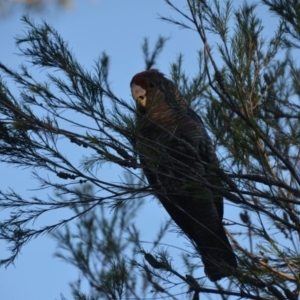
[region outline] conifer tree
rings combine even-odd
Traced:
[[[186,292],[190,299],[281,299],[298,300],[300,287],[299,270],[300,266],[299,245],[300,227],[298,198],[300,194],[299,158],[300,72],[298,57],[300,45],[300,16],[298,0],[262,0],[255,4],[226,1],[186,0],[186,11],[178,10],[175,1],[166,0],[166,4],[178,13],[178,19],[161,16],[162,20],[184,29],[196,31],[198,39],[194,42],[201,44],[198,75],[191,77],[184,66],[182,53],[175,62],[170,62],[170,73],[166,75],[174,81],[189,104],[203,119],[211,137],[219,159],[223,188],[216,187],[226,200],[225,211],[230,211],[225,222],[227,233],[237,257],[238,267],[228,278],[213,284],[206,280],[199,257],[191,247],[182,252],[181,259],[173,258],[163,240],[174,225],[169,222],[163,224],[151,247],[146,247],[134,221],[140,210],[147,206],[148,196],[154,194],[141,172],[143,167],[139,159],[134,102],[114,93],[109,82],[109,56],[104,53],[92,70],[88,70],[78,62],[63,38],[47,22],[37,25],[26,17],[22,18],[28,28],[23,37],[17,38],[17,43],[27,65],[23,65],[19,70],[12,70],[8,64],[0,63],[0,72],[15,82],[20,92],[17,96],[11,92],[2,77],[0,83],[0,161],[15,166],[31,168],[40,188],[50,188],[56,195],[49,199],[34,197],[26,199],[12,190],[0,192],[0,208],[11,212],[0,224],[0,238],[10,243],[11,256],[0,260],[0,265],[7,266],[14,262],[21,249],[26,243],[44,233],[52,232],[60,247],[57,255],[79,268],[80,276],[90,283],[91,295],[82,295],[79,284],[73,283],[72,288],[74,299],[137,299],[154,298],[181,299]],[[31,226],[31,222],[47,212],[68,207],[75,213],[68,219],[38,228]],[[152,69],[166,42],[165,38],[159,37],[152,53],[146,39],[143,47],[146,69]],[[278,19],[278,25],[271,37],[264,34],[264,20],[259,13],[261,6]],[[115,165],[123,178],[114,183],[98,175],[106,163]],[[32,76],[29,69],[34,66],[42,67],[47,73],[47,80],[42,81]],[[67,142],[82,156],[80,161],[72,161],[63,150]],[[69,225],[71,221],[77,225],[74,233]],[[105,214],[107,210],[113,211],[111,215]]]

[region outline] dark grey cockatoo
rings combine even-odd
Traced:
[[[206,275],[213,282],[229,275],[231,269],[237,267],[236,258],[227,237],[222,223],[223,213],[223,198],[218,192],[217,187],[222,187],[221,182],[214,171],[218,166],[218,161],[213,148],[211,140],[207,133],[201,118],[190,108],[185,100],[181,95],[174,83],[157,70],[149,70],[137,74],[133,77],[130,84],[133,97],[137,104],[136,124],[139,142],[137,148],[146,177],[155,194],[174,221],[188,238],[194,242],[202,258]]]

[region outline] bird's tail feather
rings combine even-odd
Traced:
[[[211,281],[215,281],[219,280],[224,277],[230,276],[230,268],[237,268],[237,263],[236,258],[228,239],[223,226],[221,224],[218,231],[214,235],[210,234],[209,238],[203,241],[203,236],[201,241],[194,240],[202,257],[205,272],[208,277]]]

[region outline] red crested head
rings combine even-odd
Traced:
[[[152,81],[153,84],[152,85],[159,79],[164,78],[164,74],[155,69],[152,69],[138,73],[134,76],[133,77],[130,83],[130,87],[131,86],[134,84],[140,86],[145,89],[149,87],[149,85]]]
[[[163,74],[158,71],[159,70],[151,69],[153,70],[148,70],[143,72],[137,73],[132,79],[130,83],[131,90],[133,98],[137,101],[137,104],[141,107],[146,108],[147,104],[147,96],[148,98],[148,103],[150,98],[152,97],[149,98],[149,93],[151,94],[152,91],[157,91],[161,86],[162,80],[166,80]]]

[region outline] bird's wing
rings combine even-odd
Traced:
[[[212,142],[205,128],[204,124],[202,120],[198,114],[194,112],[191,108],[188,108],[187,115],[188,117],[184,119],[181,125],[182,129],[180,133],[181,138],[185,139],[195,147],[198,153],[198,156],[202,164],[209,183],[214,185],[218,187],[222,187],[222,183],[216,174],[216,171],[219,167],[219,162],[214,150]],[[219,215],[221,220],[223,217],[223,197],[216,193],[213,198]]]

